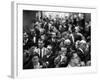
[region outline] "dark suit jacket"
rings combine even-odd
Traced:
[[[26,58],[23,58],[23,69],[34,69],[32,59],[32,55],[28,57],[27,58],[28,58],[26,62],[25,60]],[[39,60],[40,65],[42,65],[42,61]]]
[[[50,55],[48,58],[47,55],[45,55],[42,60],[44,61],[42,62],[48,62],[49,63],[47,67],[49,68],[53,68],[54,66],[54,56]]]

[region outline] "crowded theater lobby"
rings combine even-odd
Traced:
[[[47,11],[43,11],[27,10],[23,10],[23,38],[22,36],[23,42],[23,47],[22,45],[23,51],[23,69],[34,69],[51,68],[59,68],[82,67],[91,66],[91,13],[72,12],[63,12]]]

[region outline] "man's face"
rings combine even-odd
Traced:
[[[75,32],[79,32],[80,30],[79,26],[76,26],[75,28]]]
[[[38,56],[34,56],[32,59],[32,62],[35,64],[39,62],[39,60]]]
[[[49,22],[48,25],[50,28],[52,26]]]
[[[62,48],[61,50],[61,54],[66,55],[67,52],[67,48]]]
[[[66,50],[64,50],[60,51],[64,54],[66,54]]]
[[[42,40],[45,40],[45,36],[43,34],[41,37]]]
[[[55,42],[56,41],[56,37],[54,36],[52,36],[52,42]]]
[[[51,49],[47,49],[47,55],[50,55],[51,53]]]
[[[78,56],[78,54],[77,53],[73,53],[73,58],[77,58]]]
[[[67,38],[64,42],[64,45],[68,46],[71,45],[71,41],[68,39]]]
[[[27,38],[28,36],[29,35],[25,32],[23,35],[24,38]]]
[[[38,43],[39,48],[43,48],[43,43]]]
[[[36,34],[35,33],[35,31],[36,30],[32,29],[30,30],[32,35]]]
[[[62,28],[62,25],[59,25],[59,30],[63,29]]]
[[[84,19],[84,15],[82,14],[80,14],[78,15],[79,19]]]

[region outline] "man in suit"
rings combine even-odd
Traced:
[[[54,59],[55,55],[54,57],[52,50],[52,46],[50,45],[48,45],[47,48],[47,54],[45,55],[44,56],[42,60],[43,60],[43,63],[47,66],[45,67],[52,68],[54,67]]]
[[[38,40],[38,48],[35,49],[35,50],[38,54],[40,59],[42,60],[43,56],[46,55],[46,47],[45,49],[44,44],[42,40]]]
[[[52,32],[51,35],[50,39],[48,41],[49,44],[52,45],[52,50],[54,54],[59,48],[58,44],[59,46],[59,44],[57,40],[57,36],[55,32]]]
[[[29,56],[29,58],[27,62],[23,67],[25,69],[38,69],[42,68],[42,63],[39,58],[39,56],[36,52],[35,54]]]
[[[54,60],[55,65],[56,69],[58,67],[66,67],[67,65],[67,55],[66,57],[67,52],[67,48],[63,47],[62,46],[61,51],[60,50],[58,55]]]

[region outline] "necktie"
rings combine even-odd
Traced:
[[[42,58],[42,49],[40,49],[40,58]]]

